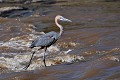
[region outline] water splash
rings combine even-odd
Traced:
[[[23,70],[23,67],[26,66],[29,61],[29,60],[31,56],[31,52],[26,52],[28,53],[23,53],[19,54],[15,53],[9,53],[12,57],[5,57],[3,56],[7,55],[9,54],[8,53],[3,53],[1,57],[0,58],[0,67],[6,68],[11,70],[15,70],[18,71]],[[58,53],[58,52],[54,54],[53,55],[51,58],[51,54],[46,54],[48,55],[46,59],[46,62],[47,66],[55,65],[57,64],[68,63],[72,63],[78,61],[84,60],[84,57],[83,56],[71,55],[67,54],[67,55],[64,53]],[[36,53],[34,57],[34,59],[32,63],[28,69],[29,70],[33,70],[39,68],[43,68],[44,66],[42,59],[42,52],[41,54],[37,52]],[[60,55],[55,55],[58,54]]]
[[[56,45],[62,48],[66,48],[75,47],[81,45],[79,43],[71,42],[61,42]]]
[[[16,51],[15,53],[11,52],[1,53],[0,60],[0,66],[1,68],[5,68],[9,70],[19,71],[23,70],[23,66],[24,68],[28,63],[31,57],[32,51],[35,51],[37,52],[36,53],[34,56],[34,58],[32,62],[32,63],[28,69],[29,70],[39,69],[44,68],[44,64],[42,58],[44,51],[45,50],[41,50],[37,51],[36,50],[38,49],[36,48],[32,49],[32,50],[28,48],[30,45],[32,41],[33,40],[39,36],[32,34],[28,34],[30,35],[25,35],[19,36],[12,38],[7,42],[2,42],[0,43],[1,47],[0,48],[6,48],[7,51],[7,48],[9,52],[10,49],[16,50]],[[53,45],[49,47],[46,54],[46,62],[47,66],[55,65],[65,63],[70,63],[77,62],[83,60],[85,60],[83,56],[72,55],[68,54],[68,53],[73,50],[71,49],[66,50],[68,51],[60,51],[60,50],[59,46],[53,46]],[[66,43],[60,44],[63,45],[70,46],[74,46],[78,45],[77,43],[71,42],[67,44]],[[18,50],[27,50],[24,52],[17,52],[17,49]],[[43,34],[42,32],[41,34]]]

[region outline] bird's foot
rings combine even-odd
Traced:
[[[25,70],[27,70],[30,65],[28,65],[23,68]]]

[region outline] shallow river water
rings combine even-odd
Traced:
[[[28,12],[24,14],[19,14],[23,12],[15,11],[11,12],[7,17],[0,17],[0,73],[0,80],[120,80],[120,61],[119,63],[120,57],[120,8],[119,1],[115,2],[109,2],[87,3],[82,3],[78,4],[74,3],[63,2],[42,6],[38,4],[28,5],[30,6]],[[61,38],[55,44],[48,48],[46,58],[47,67],[44,67],[42,60],[43,50],[37,51],[37,48],[32,50],[28,48],[31,42],[40,35],[50,31],[54,31],[59,32],[59,27],[58,29],[54,22],[54,17],[59,14],[73,21],[72,23],[64,22],[59,22],[64,28],[64,32]],[[33,51],[35,51],[36,53],[32,62],[27,71],[22,68],[25,67],[29,61],[30,58]],[[13,6],[8,4],[0,4],[0,7]],[[79,2],[79,0],[75,0],[77,3]],[[17,6],[22,6],[18,4]],[[22,5],[23,6],[27,5]]]

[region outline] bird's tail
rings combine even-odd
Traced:
[[[31,46],[28,47],[31,48],[31,49],[35,47],[36,46],[31,45]]]
[[[33,40],[31,44],[29,47],[30,49],[31,47],[31,49],[35,47],[34,42]]]

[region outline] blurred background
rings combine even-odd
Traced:
[[[119,63],[120,57],[120,0],[0,0],[0,80],[120,80],[120,61]],[[53,31],[59,32],[59,28],[55,25],[54,19],[56,15],[61,15],[73,21],[71,22],[73,23],[59,22],[64,28],[64,32],[62,36],[53,46],[49,47],[46,56],[46,62],[48,67],[44,68],[44,65],[42,61],[43,50],[36,51],[33,61],[28,70],[22,70],[28,63],[31,56],[32,52],[36,50],[36,48],[32,50],[28,48],[32,41],[39,36],[43,34],[48,32]]]

